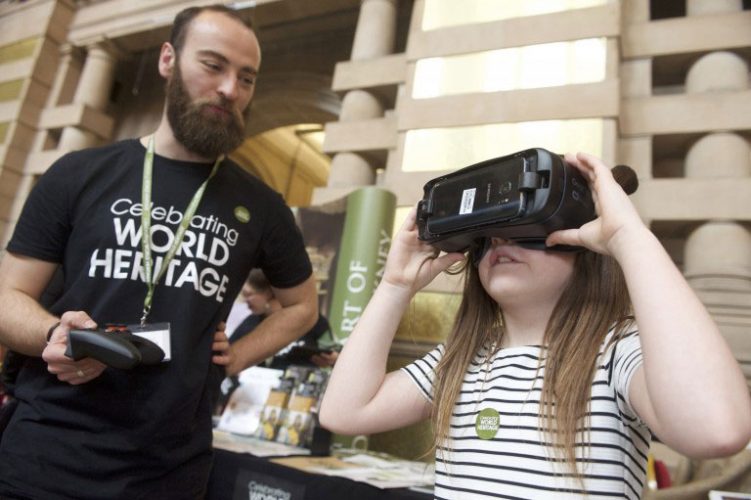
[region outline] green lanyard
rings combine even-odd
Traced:
[[[177,250],[182,243],[185,231],[187,230],[200,202],[208,183],[215,174],[224,156],[217,158],[209,176],[198,188],[185,211],[176,233],[172,244],[164,258],[158,274],[152,281],[153,266],[151,250],[151,203],[154,148],[154,136],[152,135],[149,140],[148,147],[145,155],[143,167],[142,196],[142,214],[141,219],[143,264],[148,291],[144,301],[143,314],[141,318],[141,325],[144,325],[151,309],[155,287],[166,271]]]

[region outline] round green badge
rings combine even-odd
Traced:
[[[234,214],[237,220],[243,223],[247,223],[250,219],[250,214],[247,208],[243,206],[236,206],[234,210]]]
[[[485,408],[478,413],[476,420],[476,431],[478,438],[488,440],[493,439],[497,433],[500,426],[500,418],[499,414],[495,409],[489,408]]]

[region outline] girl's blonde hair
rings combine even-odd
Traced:
[[[553,444],[553,454],[564,460],[572,474],[581,482],[582,476],[576,465],[576,436],[584,436],[589,428],[588,411],[592,384],[599,350],[608,332],[616,325],[616,338],[622,332],[631,309],[624,276],[613,258],[587,251],[576,254],[572,276],[558,300],[548,322],[543,341],[545,348],[541,355],[540,363],[545,365],[540,405],[540,428]],[[500,345],[504,334],[503,312],[497,303],[485,292],[478,275],[478,266],[472,261],[480,258],[470,255],[464,271],[465,277],[463,297],[452,329],[445,344],[445,352],[436,368],[432,420],[435,434],[434,445],[436,449],[451,448],[449,433],[452,413],[469,365],[481,349]]]

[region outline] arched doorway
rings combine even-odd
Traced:
[[[231,155],[232,159],[282,194],[290,206],[309,206],[314,187],[326,186],[331,159],[322,150],[324,124],[337,118],[340,107],[340,99],[331,89],[331,76],[302,72],[279,72],[271,74],[264,74],[259,81],[247,126],[247,140]]]

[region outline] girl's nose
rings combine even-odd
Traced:
[[[491,238],[490,239],[490,246],[493,247],[503,245],[513,245],[514,243],[513,241],[498,237],[493,237]]]

